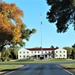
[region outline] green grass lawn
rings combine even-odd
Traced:
[[[66,68],[75,69],[75,64],[61,64],[62,67]]]
[[[20,60],[10,61],[4,62],[0,62],[0,65],[21,65],[25,64],[38,63],[48,63],[61,62],[75,62],[75,60],[71,60],[63,59],[49,59],[51,60],[47,59],[43,60],[39,60],[33,59],[35,60],[31,59],[32,60],[27,59],[25,60]]]
[[[0,65],[0,71],[7,71],[16,69],[22,66],[23,65]]]
[[[40,60],[34,59],[24,59],[26,60],[21,60],[9,61],[4,61],[6,62],[0,61],[0,65],[21,65],[34,63],[49,63],[62,62],[75,62],[75,60],[69,59],[46,59],[42,60],[38,59]]]

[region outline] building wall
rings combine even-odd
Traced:
[[[63,49],[58,49],[54,50],[54,55],[52,51],[53,50],[46,50],[40,51],[42,50],[37,50],[31,51],[24,48],[24,49],[19,50],[18,53],[18,59],[26,59],[32,57],[39,59],[39,58],[42,54],[44,58],[54,58],[52,57],[57,58],[67,58],[67,50]]]
[[[52,51],[47,50],[49,51],[45,50],[42,51],[40,50],[35,51],[37,50],[31,51],[26,49],[22,49],[18,51],[18,59],[26,59],[32,57],[36,57],[38,59],[42,54],[44,57],[45,58],[52,58],[50,54],[49,56],[49,52],[51,54]]]
[[[41,51],[36,50],[38,51],[31,51],[32,55],[32,56],[36,56],[36,57],[38,60],[41,56],[42,54],[44,58],[50,58],[48,57],[52,58],[51,55],[48,54],[52,52],[53,51],[42,50],[44,51],[39,50]]]
[[[67,58],[67,50],[63,49],[57,49],[53,52],[55,53],[55,58]]]
[[[30,51],[26,49],[22,49],[18,51],[18,59],[26,59],[30,57],[31,55],[31,51]]]

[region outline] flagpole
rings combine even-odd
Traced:
[[[42,20],[41,21],[41,26],[40,24],[41,34],[41,50],[42,48]],[[42,18],[41,14],[40,17],[41,20]]]
[[[42,15],[40,15],[41,24],[40,22],[41,26],[40,24],[41,36],[41,57],[43,55],[42,46]]]

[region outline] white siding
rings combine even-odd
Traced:
[[[18,51],[18,59],[26,59],[30,57],[31,55],[31,51],[30,51],[26,49],[22,49]]]
[[[67,50],[63,49],[56,49],[54,53],[55,53],[55,58],[67,58]]]
[[[38,51],[40,50],[36,51],[31,51],[24,48],[24,49],[19,50],[18,53],[18,59],[26,59],[36,55],[38,59],[38,55],[39,55],[43,54],[45,58],[45,54],[46,55],[48,55],[46,57],[48,58],[52,58],[53,56],[52,52],[53,54],[52,50],[43,50],[43,52],[40,51],[42,50]],[[67,50],[63,49],[56,49],[54,52],[54,58],[67,58]],[[49,53],[50,53],[50,54],[49,55]]]

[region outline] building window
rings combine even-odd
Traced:
[[[33,54],[33,51],[32,52]]]
[[[39,51],[38,52],[39,54]]]
[[[28,50],[27,53],[29,53]]]
[[[20,53],[21,55],[21,52]]]
[[[25,53],[24,51],[23,53]]]
[[[36,51],[35,52],[36,54]]]
[[[65,51],[62,52],[65,53]]]
[[[21,55],[20,56],[21,58]]]
[[[58,51],[55,52],[58,53]]]
[[[25,54],[23,57],[25,58]]]
[[[61,55],[60,56],[61,58]]]
[[[27,57],[29,57],[28,54]]]
[[[63,55],[64,57],[66,56],[64,55]]]
[[[60,52],[61,54],[61,51]]]

